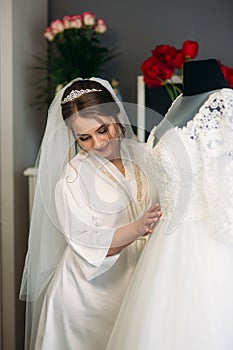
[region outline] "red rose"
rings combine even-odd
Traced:
[[[181,68],[183,65],[184,61],[184,57],[182,51],[183,50],[177,50],[175,47],[167,45],[158,45],[153,51],[152,49],[152,54],[155,59],[160,63],[162,64],[166,64],[171,68],[175,69],[176,68]]]
[[[173,68],[169,67],[168,65],[164,63],[160,63],[156,60],[154,56],[150,56],[146,61],[145,60],[141,66],[141,69],[143,73],[145,82],[148,87],[154,87],[163,85],[166,80],[171,78],[171,77],[173,73]]]
[[[156,59],[155,61],[154,57],[150,56],[152,57],[150,57],[146,60],[145,60],[141,66],[141,69],[144,74],[145,74],[150,70],[152,69],[155,64],[156,66]]]
[[[156,60],[152,56],[143,62],[143,63],[140,68],[143,73],[144,77],[144,80],[145,84],[149,87],[153,87],[161,85],[160,81],[157,80],[157,76],[158,72],[156,66]]]
[[[220,60],[218,62],[225,79],[231,88],[233,88],[233,68],[228,67],[222,64]]]
[[[183,67],[184,62],[196,56],[198,51],[198,43],[193,41],[188,40],[183,43],[182,49],[177,49],[173,46],[167,45],[169,44],[158,45],[151,51],[152,55],[141,65],[141,69],[143,73],[145,82],[148,87],[154,87],[164,85],[169,84],[173,85],[172,79],[173,73],[179,76],[183,73],[181,71]],[[173,101],[174,96],[170,97]]]
[[[197,54],[199,46],[197,42],[195,41],[188,40],[184,42],[182,48],[183,55],[185,59],[185,60],[194,58]]]
[[[225,78],[226,80],[226,78],[228,67],[224,66],[221,62],[222,61],[218,60],[219,65],[222,72]]]
[[[229,68],[227,74],[226,79],[230,87],[233,88],[233,68]]]
[[[167,53],[169,51],[170,47],[169,45],[159,45],[155,47],[154,50],[150,51],[152,52],[152,56],[156,58],[157,60],[162,61],[163,61],[164,57]]]
[[[170,47],[169,45],[159,45],[157,46],[156,46],[154,50],[150,51],[152,52],[152,55],[158,62],[163,63],[167,62],[165,56],[169,53]]]
[[[165,64],[159,64],[158,67],[159,72],[158,75],[160,79],[164,82],[168,79],[170,79],[173,73],[173,69],[167,65]]]
[[[157,79],[154,79],[149,76],[145,75],[144,77],[144,81],[147,86],[147,87],[152,88],[157,87],[163,85],[160,83],[162,82]]]
[[[184,60],[183,54],[181,50],[178,50],[174,47],[170,47],[169,51],[168,52],[165,56],[165,59],[167,63],[170,67],[175,69],[176,68],[181,68],[183,66]]]

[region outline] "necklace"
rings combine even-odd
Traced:
[[[142,190],[142,186],[141,171],[139,165],[136,163],[135,158],[131,147],[129,144],[128,148],[131,160],[132,160],[133,164],[134,174],[136,182],[137,190],[137,200],[141,206],[141,204],[143,194]],[[121,184],[118,179],[109,172],[104,165],[99,162],[96,158],[92,156],[92,160],[98,165],[100,171],[106,176],[114,183],[117,184]]]

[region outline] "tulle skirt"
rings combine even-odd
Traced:
[[[233,245],[216,241],[211,234],[205,221],[188,221],[183,223],[171,234],[165,234],[167,223],[162,219],[146,246],[135,271],[122,305],[106,350],[233,350]]]

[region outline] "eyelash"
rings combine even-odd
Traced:
[[[108,132],[108,127],[104,127],[98,131],[99,134],[103,134],[107,132]],[[83,142],[87,141],[90,137],[88,136],[86,137],[79,137],[79,140]]]

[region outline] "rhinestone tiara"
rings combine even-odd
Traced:
[[[93,89],[86,89],[76,90],[72,90],[70,94],[65,97],[61,103],[64,104],[68,102],[70,102],[76,99],[85,94],[87,94],[91,92],[98,92],[103,90],[99,89],[91,88]]]

